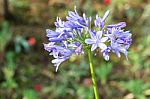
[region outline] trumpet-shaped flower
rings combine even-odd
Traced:
[[[120,22],[120,23],[112,25],[108,25],[107,28],[109,28],[108,33],[105,35],[109,38],[110,42],[110,45],[113,52],[119,57],[120,57],[120,52],[123,53],[126,57],[127,59],[127,50],[131,44],[132,42],[131,36],[132,36],[130,32],[129,31],[125,31],[120,28],[122,28],[126,26],[126,23],[124,22]]]
[[[57,58],[52,60],[52,62],[54,65],[55,67],[56,65],[56,72],[57,72],[59,65],[63,62],[69,58],[70,57],[65,57],[63,58]]]
[[[110,10],[106,11],[103,17],[104,18],[99,17],[99,15],[96,15],[95,26],[99,26],[101,28],[105,27],[104,26],[105,21],[108,16],[110,11],[108,11]]]
[[[107,41],[108,37],[102,37],[102,33],[103,35],[102,31],[99,31],[95,33],[92,31],[90,31],[90,36],[92,37],[87,39],[86,38],[85,43],[90,44],[92,44],[91,51],[93,51],[98,47],[102,49],[103,50],[107,48],[107,46],[103,43]]]
[[[103,54],[104,59],[107,61],[109,60],[109,54],[111,50],[111,47],[110,46],[108,47],[104,50],[101,51]]]

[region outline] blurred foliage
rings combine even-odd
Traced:
[[[56,74],[53,66],[50,62],[51,58],[43,49],[43,42],[46,42],[45,37],[45,28],[53,28],[55,20],[57,16],[61,17],[63,21],[67,14],[68,10],[73,10],[75,4],[77,7],[80,16],[83,11],[89,16],[95,18],[95,14],[103,15],[105,11],[109,9],[111,11],[111,15],[108,18],[106,24],[112,23],[116,23],[122,21],[127,22],[127,27],[133,35],[133,43],[129,51],[129,61],[126,61],[124,57],[119,59],[112,54],[110,62],[106,62],[102,59],[102,55],[98,54],[94,59],[97,81],[99,88],[99,92],[103,99],[150,99],[150,45],[150,33],[149,35],[150,27],[150,0],[9,0],[9,10],[13,16],[10,22],[4,20],[0,14],[0,20],[3,20],[2,24],[0,24],[0,99],[94,99],[91,77],[88,62],[86,55],[84,56],[74,56],[60,66],[59,70]],[[37,38],[37,44],[30,45],[28,40],[31,37]],[[0,2],[0,7],[2,4]]]
[[[38,97],[39,97],[37,92],[36,91],[31,89],[26,89],[28,90],[24,90],[23,97],[23,99],[38,99]]]
[[[18,86],[18,85],[15,80],[14,77],[16,65],[15,62],[15,56],[13,52],[7,52],[6,57],[7,62],[5,67],[2,68],[3,73],[4,77],[5,80],[1,83],[1,87],[0,88],[1,88],[5,91],[4,92],[8,93],[7,92],[9,93],[8,96],[10,95],[11,97],[12,91],[12,90],[16,89]],[[7,97],[7,94],[6,94],[4,95],[5,99]],[[5,96],[6,95],[6,97]]]
[[[101,81],[102,84],[106,84],[107,78],[108,78],[110,73],[112,70],[112,64],[108,63],[107,64],[105,63],[106,64],[101,64],[101,66],[97,67],[96,71],[97,77],[99,77]]]
[[[15,52],[17,53],[21,53],[19,52],[23,51],[24,48],[25,52],[28,52],[30,47],[27,41],[28,40],[26,40],[20,36],[16,36],[15,40],[14,44],[15,42]],[[22,49],[22,47],[23,47],[23,48]]]
[[[10,40],[12,37],[12,32],[10,30],[9,23],[5,21],[5,22],[2,23],[2,28],[0,32],[0,52],[3,52],[5,49],[6,45]]]
[[[135,95],[135,98],[140,99],[146,99],[146,96],[144,95],[144,91],[149,88],[150,88],[150,85],[148,83],[146,84],[141,80],[131,80],[127,82],[121,82],[121,85],[125,88],[131,92]]]
[[[29,2],[26,0],[27,1],[23,0],[10,0],[11,3],[14,9],[25,9],[29,7]]]
[[[150,42],[150,35],[148,35],[140,39],[141,40],[143,41],[138,45],[137,45],[136,49],[134,48],[130,51],[129,56],[131,60],[128,65],[131,64],[132,66],[131,70],[134,72],[135,72],[142,69],[148,69],[150,66],[150,60],[149,62],[150,56],[150,52],[149,54],[150,48],[149,44]]]

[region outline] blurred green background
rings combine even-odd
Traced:
[[[43,47],[43,43],[47,43],[46,32],[46,28],[54,29],[54,23],[57,16],[58,16],[65,20],[65,16],[67,16],[68,10],[73,10],[75,4],[77,7],[77,9],[80,15],[84,12],[89,16],[95,17],[96,14],[103,15],[105,11],[109,9],[112,12],[107,21],[107,24],[117,23],[118,22],[123,21],[127,22],[126,30],[130,30],[133,36],[133,43],[129,50],[129,61],[127,61],[123,55],[120,59],[114,55],[111,55],[111,60],[107,62],[103,59],[101,53],[94,57],[94,65],[95,65],[97,81],[100,95],[101,95],[101,99],[150,99],[150,0],[0,0],[0,99],[94,99],[90,72],[88,62],[86,55],[74,56],[72,57],[61,65],[57,73],[56,74],[55,69],[51,63],[52,57],[48,55],[48,52],[44,51]]]

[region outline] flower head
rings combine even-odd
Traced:
[[[117,24],[109,25],[107,26],[108,30],[107,34],[105,35],[109,38],[110,42],[110,45],[113,52],[119,57],[121,56],[120,53],[120,52],[124,54],[126,57],[127,59],[127,50],[131,44],[132,42],[131,36],[132,36],[130,32],[129,31],[125,31],[121,29],[126,26],[126,23],[125,22],[121,22]]]
[[[68,59],[74,54],[83,54],[85,50],[86,49],[90,48],[91,51],[93,51],[97,49],[100,49],[103,54],[104,59],[108,61],[110,59],[109,55],[111,51],[112,52],[116,54],[119,58],[121,56],[120,53],[123,53],[126,57],[127,59],[127,51],[130,46],[132,41],[131,36],[132,36],[130,32],[123,29],[126,25],[126,23],[125,22],[121,22],[117,24],[105,25],[105,22],[109,14],[109,11],[106,11],[106,12],[102,18],[98,15],[96,15],[96,19],[94,21],[95,25],[93,29],[91,25],[92,19],[91,17],[87,17],[84,13],[81,17],[77,12],[75,8],[75,11],[70,11],[68,12],[68,16],[65,18],[67,19],[66,21],[62,21],[61,18],[57,17],[55,23],[56,29],[54,30],[47,29],[46,31],[49,42],[48,44],[44,44],[44,49],[49,52],[49,55],[51,55],[55,58],[52,61],[52,62],[56,68],[56,72],[58,69],[59,65]],[[97,28],[96,31],[94,28],[96,28]],[[105,26],[106,28],[103,27]]]

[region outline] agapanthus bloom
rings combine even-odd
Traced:
[[[106,12],[102,18],[101,18],[97,13],[95,21],[94,19],[93,22],[96,25],[93,27],[91,26],[92,22],[92,18],[91,17],[87,17],[84,13],[81,17],[77,12],[75,8],[75,11],[70,11],[68,12],[68,16],[66,17],[66,21],[62,21],[58,16],[55,23],[56,29],[54,30],[47,29],[46,31],[49,42],[48,44],[44,44],[44,49],[51,53],[48,55],[52,55],[54,58],[52,61],[56,67],[56,71],[57,71],[60,64],[71,57],[74,54],[83,54],[85,50],[86,49],[90,48],[92,50],[90,51],[95,51],[97,49],[101,50],[100,52],[104,53],[103,54],[104,59],[108,61],[110,52],[116,53],[115,54],[119,57],[120,57],[120,53],[123,53],[126,57],[127,59],[127,51],[132,41],[130,32],[123,29],[126,25],[126,23],[125,22],[121,22],[117,24],[105,25],[105,22],[109,14],[109,11],[106,11]]]
[[[90,44],[92,44],[91,51],[93,51],[98,47],[102,49],[106,49],[108,47],[103,43],[107,41],[108,37],[102,37],[103,31],[99,31],[94,33],[93,31],[89,31],[90,33],[90,35],[91,39],[87,38],[89,39],[85,39],[85,43]]]

